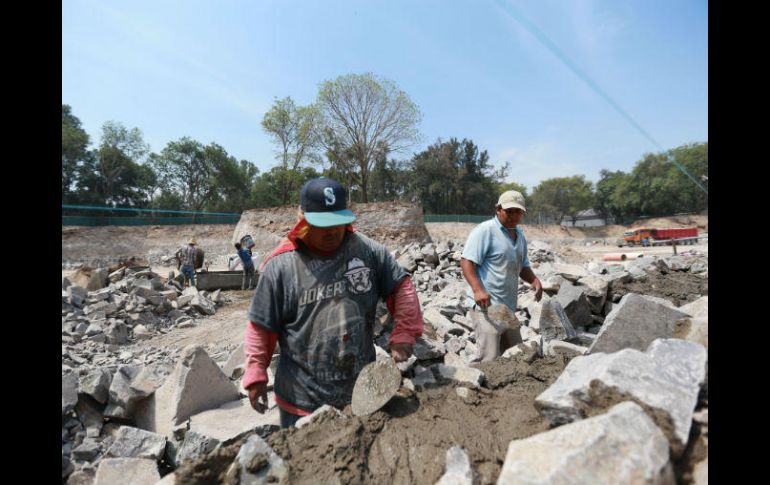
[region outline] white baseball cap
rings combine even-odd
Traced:
[[[497,205],[503,207],[501,209],[518,208],[526,212],[526,209],[524,205],[525,201],[523,196],[520,192],[511,190],[512,191],[507,191],[500,195]]]

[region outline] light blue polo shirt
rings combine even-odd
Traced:
[[[520,273],[523,269],[530,266],[527,254],[527,243],[522,231],[516,226],[517,239],[516,243],[496,216],[491,219],[480,224],[472,230],[465,244],[462,257],[473,262],[477,265],[477,273],[484,287],[490,296],[492,304],[505,304],[515,312],[516,308]],[[469,285],[467,293],[473,303],[473,292]]]

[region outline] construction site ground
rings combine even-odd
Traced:
[[[367,417],[354,417],[348,405],[341,416],[327,414],[300,429],[292,428],[273,433],[266,441],[287,463],[293,483],[435,483],[444,472],[446,450],[456,444],[466,449],[479,483],[490,484],[497,480],[510,441],[531,436],[549,429],[548,422],[534,406],[534,399],[557,379],[570,359],[554,356],[537,359],[530,364],[518,359],[500,359],[476,366],[486,373],[486,383],[463,399],[456,391],[457,384],[440,383],[436,387],[416,392],[405,389],[383,409]],[[181,349],[191,344],[203,345],[209,352],[231,350],[242,343],[252,291],[222,291],[224,304],[214,315],[202,318],[192,328],[176,328],[169,332],[125,347],[129,351],[145,348]],[[609,226],[601,228],[575,228],[530,225],[522,227],[528,241],[543,240],[572,264],[600,260],[605,253],[624,252],[632,259],[640,255],[673,255],[671,246],[647,248],[618,248],[613,241],[628,229],[624,226]],[[129,228],[63,228],[63,277],[74,271],[65,267],[65,259],[100,241],[99,246],[127,252],[153,250],[154,254],[167,253],[184,241],[191,230],[169,227]],[[225,471],[241,447],[239,442],[182,465],[175,473],[177,483],[230,483]],[[672,274],[670,278],[652,279],[644,283],[635,283],[624,290],[686,301],[688,292],[708,294],[707,278]],[[210,269],[224,269],[234,225],[220,225],[194,229],[201,247],[216,248],[218,260]],[[475,225],[462,223],[427,223],[426,227],[433,241],[464,241]],[[677,246],[677,252],[693,250],[708,254],[707,243],[691,246]],[[152,270],[164,276],[176,267],[152,265]],[[696,220],[703,233],[708,220]],[[97,256],[110,256],[105,248]],[[608,245],[594,240],[607,238]]]

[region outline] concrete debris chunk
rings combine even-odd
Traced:
[[[578,280],[578,284],[584,287],[584,291],[590,306],[591,313],[596,314],[600,314],[606,301],[609,285],[606,279],[595,275],[588,276]]]
[[[282,458],[276,454],[270,446],[260,436],[251,436],[242,446],[234,462],[228,470],[227,475],[236,477],[239,470],[241,483],[254,484],[285,483],[288,477],[288,472]]]
[[[413,385],[416,390],[421,390],[436,384],[436,380],[433,373],[430,369],[424,369],[421,371],[415,373],[415,377],[411,381]]]
[[[700,345],[677,339],[661,339],[655,341],[646,353],[628,348],[611,354],[597,353],[573,358],[553,385],[536,398],[535,405],[554,426],[578,420],[601,412],[614,403],[631,400],[640,404],[666,435],[675,457],[681,454],[688,440],[693,414],[701,387],[705,381],[707,354],[706,349]]]
[[[446,353],[445,343],[423,337],[418,337],[415,343],[413,350],[414,355],[416,356],[418,360],[429,360],[443,357]]]
[[[157,461],[164,455],[166,444],[166,437],[161,435],[133,427],[127,426],[122,426],[118,431],[115,440],[107,451],[107,455],[111,457],[126,458],[147,458]]]
[[[191,306],[200,313],[204,315],[212,315],[216,313],[215,305],[212,301],[205,297],[200,294],[194,296],[190,303]]]
[[[519,344],[506,350],[502,355],[503,358],[512,358],[516,357],[520,358],[526,362],[529,363],[533,362],[540,352],[540,345],[537,341],[532,340]]]
[[[190,417],[189,429],[201,435],[213,438],[223,443],[227,443],[257,428],[264,427],[280,427],[280,413],[274,399],[274,394],[269,393],[268,400],[268,410],[263,414],[255,412],[247,398],[238,399],[224,404],[216,409],[212,409],[195,414]]]
[[[559,340],[551,340],[546,343],[544,354],[547,355],[559,355],[570,358],[585,354],[589,348],[586,347]]]
[[[237,369],[245,364],[245,359],[244,346],[242,342],[231,354],[224,366],[223,371],[226,376],[230,378],[235,378],[235,373]]]
[[[92,438],[86,437],[83,442],[72,450],[72,458],[81,461],[93,461],[101,451],[100,448],[99,443]]]
[[[694,317],[708,317],[708,295],[701,297],[694,301],[682,306],[678,308],[678,310]]]
[[[344,416],[342,412],[335,408],[329,405],[324,405],[319,408],[315,410],[312,414],[303,417],[298,420],[295,424],[295,428],[301,428],[317,419],[321,415],[327,412],[335,413],[338,416]]]
[[[157,464],[154,460],[141,458],[108,458],[101,461],[96,473],[93,485],[153,485],[160,480]]]
[[[444,378],[459,383],[468,385],[474,388],[480,387],[485,378],[484,373],[479,369],[468,367],[452,367],[440,364],[438,364],[437,367],[439,374]]]
[[[78,379],[77,375],[73,373],[70,373],[62,376],[62,416],[73,410],[78,401]]]
[[[210,409],[214,409],[223,404],[238,399],[238,390],[201,346],[191,345],[183,349],[174,370],[161,387],[156,390],[154,394],[144,401],[141,407],[136,412],[136,422],[138,427],[171,437],[173,427],[179,425],[193,415]]]
[[[88,290],[82,287],[75,285],[71,285],[66,290],[69,298],[68,301],[70,304],[78,308],[83,308],[86,299],[88,295]]]
[[[633,293],[627,293],[607,317],[594,342],[589,349],[589,353],[604,352],[613,352],[626,348],[631,348],[643,351],[657,338],[668,338],[676,336],[676,325],[678,321],[687,316],[685,313],[662,304],[650,300],[641,295]]]
[[[563,284],[556,297],[556,301],[561,305],[573,327],[584,327],[588,326],[592,323],[591,312],[591,307],[585,292],[586,287],[569,284]]]
[[[603,483],[626,484],[646,483],[655,484],[675,484],[675,480],[666,438],[653,422],[636,403],[626,402],[613,407],[606,414],[563,426],[523,439],[510,442],[497,484],[565,484],[590,484]]]
[[[100,436],[101,431],[104,424],[104,417],[102,413],[104,406],[100,404],[88,395],[83,394],[79,396],[77,405],[75,407],[75,411],[78,418],[86,430],[86,436],[95,438]]]
[[[445,472],[442,476],[436,483],[436,485],[473,485],[473,472],[470,464],[470,460],[466,451],[462,448],[458,446],[453,446],[447,450]]]
[[[96,369],[81,377],[80,380],[80,392],[90,396],[98,402],[104,404],[106,404],[109,398],[109,390],[112,379],[111,373],[107,370],[102,368],[103,369]]]
[[[186,431],[184,439],[177,452],[174,459],[174,465],[177,466],[187,461],[193,460],[211,451],[219,445],[220,441],[214,438],[200,434],[191,430]]]

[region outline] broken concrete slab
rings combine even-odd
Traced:
[[[588,270],[581,266],[572,264],[561,263],[553,264],[553,272],[569,281],[573,282],[577,282],[580,278],[589,276],[590,274]]]
[[[607,295],[609,286],[608,281],[604,278],[594,275],[589,276],[578,279],[578,284],[584,287],[584,291],[590,306],[591,313],[596,314],[600,314],[607,299]]]
[[[466,451],[462,448],[458,446],[453,446],[447,450],[446,457],[445,473],[442,476],[436,483],[436,485],[473,485],[473,472],[470,464],[470,460]]]
[[[641,483],[672,484],[676,483],[669,455],[668,442],[663,434],[639,406],[629,401],[615,406],[605,414],[563,426],[523,439],[510,442],[497,484],[581,484],[609,483],[622,484]]]
[[[157,464],[154,460],[141,458],[108,458],[101,461],[96,473],[93,485],[153,485],[160,480]]]
[[[666,435],[675,456],[681,454],[688,440],[693,413],[701,386],[705,382],[707,354],[705,347],[678,339],[661,339],[655,341],[646,353],[628,348],[611,354],[599,353],[575,357],[567,366],[554,384],[536,398],[535,405],[553,425],[563,424],[601,413],[615,403],[630,400],[640,404]]]
[[[534,340],[530,340],[528,341],[517,345],[506,350],[502,355],[503,358],[512,358],[516,357],[521,359],[530,364],[540,353],[541,348],[539,342]]]
[[[226,376],[230,378],[235,378],[234,374],[237,368],[245,364],[245,359],[244,346],[242,342],[231,354],[224,366],[223,371]]]
[[[432,328],[436,331],[437,336],[443,339],[445,336],[453,326],[452,322],[448,319],[435,307],[429,307],[423,311],[423,319],[430,324]]]
[[[209,452],[215,448],[220,444],[219,440],[198,433],[194,431],[188,430],[173,460],[173,465],[178,466],[187,461],[193,460]]]
[[[76,415],[86,430],[86,436],[95,438],[99,437],[104,423],[104,417],[103,415],[104,405],[99,403],[89,395],[81,394],[78,398],[78,402],[75,408]]]
[[[660,303],[652,301],[642,295],[631,293],[627,293],[607,317],[594,342],[589,349],[589,353],[604,352],[613,352],[626,348],[632,348],[643,352],[656,338],[669,338],[676,335],[676,322],[688,315],[682,312]]]
[[[254,429],[264,427],[280,427],[280,416],[279,409],[275,403],[273,394],[269,392],[268,409],[264,414],[256,413],[247,398],[238,399],[224,404],[220,407],[192,415],[190,419],[189,429],[201,435],[216,439],[220,442],[226,443]]]
[[[543,304],[540,310],[536,326],[539,332],[541,348],[543,343],[553,339],[563,340],[576,336],[577,332],[573,327],[571,321],[558,299],[554,298],[547,301]]]
[[[96,369],[81,377],[80,380],[80,392],[90,396],[98,402],[102,404],[107,404],[109,397],[109,390],[112,379],[111,373],[106,369]]]
[[[70,373],[62,376],[62,416],[63,416],[73,410],[78,401],[78,390],[79,384],[77,375],[74,373]]]
[[[437,369],[441,377],[459,383],[468,385],[474,388],[480,387],[485,378],[484,373],[478,369],[470,367],[454,367],[438,364]]]
[[[417,390],[421,390],[436,384],[436,380],[433,373],[430,369],[423,369],[420,372],[416,371],[415,376],[411,381],[413,387]]]
[[[173,366],[166,364],[151,364],[142,368],[130,384],[130,388],[137,393],[137,396],[146,397],[150,395],[158,389],[165,381],[167,377],[173,370]]]
[[[202,314],[207,315],[212,315],[216,313],[215,304],[210,300],[200,294],[195,295],[191,301],[190,300],[190,305],[197,311]]]
[[[240,483],[252,484],[285,483],[288,477],[288,471],[284,462],[260,436],[251,436],[241,447],[236,459],[227,471],[227,476],[240,476]],[[257,462],[262,466],[255,466]]]
[[[694,301],[680,307],[677,309],[682,312],[690,315],[694,317],[703,317],[708,318],[708,295],[701,297]]]
[[[92,438],[86,437],[81,444],[72,449],[71,457],[76,460],[81,461],[93,461],[101,451],[100,445]]]
[[[544,343],[545,345],[544,355],[560,355],[564,357],[571,358],[581,355],[584,355],[587,351],[589,347],[582,346],[559,340],[552,340]]]
[[[147,458],[157,461],[164,455],[166,444],[166,437],[161,435],[137,428],[129,426],[122,426],[118,431],[116,438],[106,453],[107,456],[121,458]]]
[[[115,320],[111,322],[109,320],[107,324],[104,328],[104,334],[109,344],[120,345],[128,343],[128,336],[129,334],[127,325],[121,320]]]
[[[147,396],[144,393],[131,389],[130,385],[133,379],[141,372],[141,366],[122,366],[118,368],[113,376],[109,391],[109,400],[108,405],[104,412],[105,417],[124,419],[131,417],[137,403]]]
[[[417,337],[413,350],[414,355],[416,356],[418,360],[429,360],[443,357],[446,353],[446,348],[444,343],[431,339],[423,337]]]
[[[216,363],[211,359],[201,346],[191,345],[182,350],[179,360],[174,370],[163,385],[136,410],[136,423],[141,428],[171,437],[173,427],[180,424],[195,414],[218,407],[228,402],[239,399],[236,385],[232,384]]]
[[[591,312],[591,306],[585,292],[587,287],[581,286],[577,286],[568,283],[562,285],[555,298],[558,303],[560,303],[573,327],[586,327],[592,323]]]

